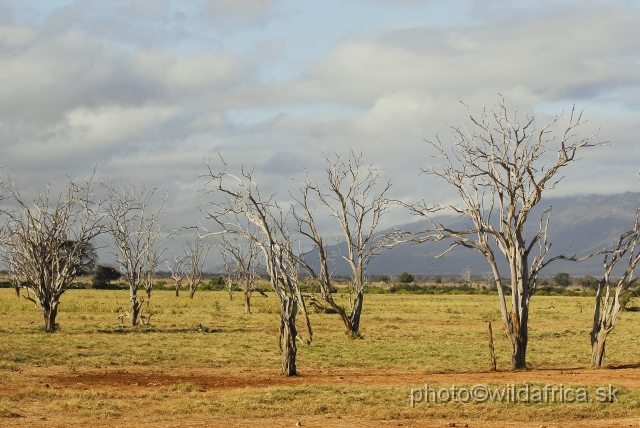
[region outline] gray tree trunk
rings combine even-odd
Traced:
[[[49,333],[54,332],[57,327],[55,322],[57,313],[58,302],[43,302],[46,303],[42,307],[44,317],[44,321],[45,331]]]
[[[251,296],[249,292],[245,291],[244,293],[245,309],[245,313],[250,314],[251,314],[250,302]]]
[[[351,329],[348,333],[354,338],[360,337],[359,329],[361,313],[362,312],[363,300],[364,295],[362,290],[357,291],[349,319]]]
[[[137,301],[137,290],[133,289],[130,292],[130,326],[136,326],[142,304],[142,303]]]
[[[608,333],[607,329],[603,328],[599,328],[597,332],[592,332],[592,348],[591,367],[602,367],[604,363],[605,351],[606,340]]]
[[[281,303],[280,339],[279,340],[282,362],[282,374],[286,376],[293,376],[297,375],[296,362],[297,346],[296,341],[297,333],[295,321],[298,310],[297,298],[286,295]]]

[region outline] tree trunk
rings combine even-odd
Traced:
[[[179,295],[179,290],[177,286],[175,289],[175,297],[178,297]]]
[[[285,296],[281,303],[281,311],[280,332],[279,343],[282,361],[282,374],[286,376],[293,376],[297,375],[296,366],[296,361],[297,347],[296,342],[297,332],[295,322],[296,315],[298,310],[296,297]]]
[[[245,311],[247,314],[251,314],[250,303],[250,299],[251,297],[249,292],[245,291],[244,292],[245,310]]]
[[[146,288],[145,290],[147,294],[148,300],[149,301],[151,297],[151,295],[152,289],[150,288]]]
[[[232,301],[233,299],[232,289],[232,285],[231,282],[228,282],[228,287],[229,300]]]
[[[196,287],[192,287],[194,288],[190,288],[189,296],[192,300],[194,297],[194,295],[197,289]]]
[[[604,363],[605,351],[606,340],[608,333],[607,329],[598,327],[591,333],[592,341],[592,348],[591,367],[602,367]]]
[[[50,333],[54,332],[57,328],[55,321],[57,314],[57,306],[58,306],[57,302],[53,302],[55,303],[50,303],[43,307],[44,320],[45,330],[46,332]]]
[[[523,315],[523,320],[519,321],[517,316],[514,312],[512,319],[513,320],[512,325],[513,331],[511,339],[512,343],[512,367],[517,370],[520,369],[526,369],[526,352],[528,340],[527,324],[526,315]]]
[[[14,285],[14,289],[16,296],[16,297],[20,297],[20,286],[15,284]]]
[[[359,331],[359,326],[362,308],[363,302],[363,291],[359,289],[356,293],[355,301],[354,301],[349,320],[351,327],[350,335],[354,338],[361,337]]]
[[[139,315],[140,310],[142,303],[137,301],[137,290],[130,290],[130,326],[136,326]]]
[[[488,339],[489,343],[490,361],[490,371],[496,371],[496,362],[494,346],[492,327],[491,323],[489,323],[488,326]]]

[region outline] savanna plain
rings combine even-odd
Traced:
[[[253,314],[244,314],[244,302],[239,292],[231,301],[225,291],[198,291],[193,299],[167,290],[154,290],[144,312],[153,314],[150,324],[132,327],[115,320],[128,306],[127,290],[71,290],[63,295],[58,317],[59,331],[45,334],[41,315],[28,300],[16,297],[11,289],[0,289],[0,426],[134,426],[138,427],[237,426],[354,426],[583,427],[640,426],[640,312],[623,312],[607,343],[606,368],[591,370],[589,333],[593,315],[593,296],[533,296],[531,309],[527,371],[511,371],[509,344],[502,330],[497,295],[462,295],[366,294],[362,318],[361,339],[348,339],[338,315],[310,313],[314,336],[310,345],[299,342],[297,363],[300,376],[280,376],[280,355],[277,347],[279,304],[272,292],[265,298],[256,294],[252,300]],[[423,388],[426,383],[430,388],[470,387],[479,383],[495,388],[516,385],[586,388],[593,397],[595,389],[612,384],[620,401],[566,403],[460,402],[410,402],[411,388]],[[488,323],[493,322],[497,372],[489,372]],[[348,294],[336,293],[336,302],[348,307]]]

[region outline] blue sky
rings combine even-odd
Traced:
[[[565,170],[565,178],[554,194],[613,193],[637,190],[640,125],[640,1],[508,1],[354,0],[336,1],[218,0],[183,2],[164,0],[112,1],[0,1],[0,141],[3,169],[25,193],[43,188],[48,181],[65,182],[65,176],[85,177],[97,166],[97,175],[146,181],[170,192],[167,221],[171,228],[199,221],[197,207],[202,205],[203,160],[221,153],[233,168],[254,165],[263,188],[285,195],[305,168],[320,179],[324,154],[362,151],[369,162],[384,169],[384,176],[395,184],[393,196],[408,201],[422,199],[442,201],[455,196],[417,172],[433,160],[425,140],[440,135],[445,144],[453,140],[445,124],[465,124],[464,101],[476,115],[485,107],[492,108],[504,96],[509,106],[534,113],[541,124],[576,104],[588,120],[583,133],[596,132],[611,145],[584,152],[580,161]],[[410,220],[401,212],[388,216],[386,226]]]

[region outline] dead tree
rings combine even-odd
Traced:
[[[459,246],[471,249],[483,255],[490,265],[498,292],[501,313],[505,329],[511,345],[513,367],[519,369],[526,368],[526,351],[528,340],[529,301],[536,290],[539,271],[554,261],[559,259],[579,261],[575,256],[558,255],[548,258],[551,245],[547,240],[550,208],[542,214],[537,232],[527,236],[525,229],[530,212],[539,203],[544,192],[554,188],[561,179],[558,175],[560,169],[575,161],[578,150],[602,144],[593,142],[597,134],[580,137],[575,129],[583,123],[581,114],[572,109],[567,126],[557,139],[550,136],[561,115],[540,129],[534,128],[534,117],[526,114],[523,121],[517,111],[511,117],[503,100],[492,113],[483,112],[479,119],[467,111],[473,128],[453,127],[454,141],[451,151],[445,149],[439,138],[434,142],[429,142],[436,150],[443,161],[442,165],[431,166],[421,171],[442,180],[454,188],[462,201],[461,205],[428,204],[423,201],[414,205],[403,204],[415,214],[427,219],[432,226],[413,242],[439,241],[448,240],[452,245],[438,257]],[[432,214],[449,211],[467,217],[471,223],[460,229],[452,229],[432,218]],[[504,278],[499,271],[493,243],[508,261],[510,284],[513,291],[509,310],[504,292]],[[550,154],[555,154],[555,161],[547,160]]]
[[[636,219],[633,228],[621,235],[612,251],[604,257],[604,275],[599,283],[595,299],[595,305],[591,340],[592,352],[591,367],[601,367],[604,361],[606,338],[614,327],[621,308],[619,297],[637,283],[640,277],[635,276],[635,269],[640,259],[640,208],[636,214]],[[627,268],[613,287],[610,280],[613,269],[623,259],[628,259]]]
[[[186,251],[186,279],[189,290],[189,297],[193,298],[200,284],[202,276],[204,263],[205,263],[208,252],[212,244],[210,240],[206,238],[202,238],[196,235],[193,242],[187,241],[185,253]]]
[[[60,298],[71,286],[76,277],[94,268],[97,257],[92,240],[104,231],[104,222],[99,208],[101,203],[94,197],[91,187],[91,181],[79,183],[71,181],[68,185],[66,191],[57,198],[51,197],[49,187],[37,197],[32,204],[27,203],[18,191],[13,183],[2,183],[4,190],[9,196],[15,208],[3,207],[0,211],[7,219],[6,228],[7,238],[4,244],[3,259],[16,284],[23,284],[27,289],[27,299],[33,302],[43,314],[45,332],[53,332],[57,329],[56,320]]]
[[[147,296],[147,306],[150,300],[154,282],[155,278],[155,271],[158,266],[162,261],[162,255],[163,251],[162,244],[158,242],[158,245],[152,247],[150,251],[147,252],[145,259],[145,264],[143,269],[144,273],[143,283]]]
[[[471,267],[466,267],[461,273],[460,275],[462,279],[466,284],[470,284],[471,282],[472,276],[472,272],[470,268]]]
[[[258,270],[258,260],[259,250],[257,245],[252,241],[239,236],[223,236],[220,237],[219,243],[220,251],[223,257],[225,268],[229,278],[236,278],[243,292],[245,305],[245,312],[251,315],[251,298],[254,291],[261,291],[255,286],[255,281],[259,279]],[[249,226],[247,229],[250,233],[254,233]]]
[[[294,210],[299,232],[309,239],[313,243],[318,259],[319,270],[316,272],[310,263],[302,263],[305,268],[320,284],[323,300],[341,317],[349,335],[353,337],[359,337],[360,322],[366,281],[366,269],[369,263],[382,249],[392,246],[391,241],[382,236],[374,236],[381,218],[387,211],[390,205],[387,195],[391,187],[391,183],[378,184],[380,177],[378,170],[370,166],[365,165],[361,155],[350,152],[346,161],[339,156],[334,160],[328,160],[327,179],[315,183],[308,178],[302,184],[301,195],[297,200],[298,205]],[[347,261],[351,269],[350,298],[350,310],[348,314],[345,309],[335,303],[331,294],[331,274],[328,264],[332,256],[316,224],[314,202],[325,208],[339,223],[347,253],[340,252],[336,255]]]
[[[179,290],[181,286],[181,282],[186,278],[187,274],[186,265],[187,261],[187,257],[184,251],[182,255],[175,255],[171,261],[172,262],[166,261],[167,267],[171,273],[171,277],[174,282],[175,296],[178,297],[179,295]]]
[[[144,299],[138,300],[137,291],[144,281],[149,269],[148,258],[150,252],[154,251],[157,239],[162,235],[162,227],[160,221],[166,197],[161,200],[156,208],[152,210],[152,201],[156,188],[149,189],[142,185],[131,183],[125,187],[110,181],[104,181],[103,186],[108,196],[105,206],[107,216],[109,220],[108,231],[112,238],[111,247],[118,267],[129,285],[130,310],[126,313],[132,326],[137,325]]]
[[[240,236],[254,243],[262,252],[266,271],[269,276],[270,283],[279,300],[280,308],[279,346],[282,364],[281,369],[283,375],[292,376],[297,374],[296,360],[297,350],[296,341],[299,335],[296,326],[296,316],[299,310],[303,314],[309,335],[307,343],[311,342],[312,332],[304,301],[301,294],[298,274],[299,266],[287,225],[287,215],[276,202],[273,196],[263,199],[257,186],[252,171],[243,171],[237,176],[227,172],[225,163],[223,172],[214,172],[208,163],[209,186],[205,190],[217,199],[222,196],[226,199],[222,202],[211,202],[209,210],[203,213],[205,218],[214,221],[223,231],[209,234],[226,234]],[[252,225],[251,229],[245,226],[248,222]]]
[[[223,266],[224,274],[224,279],[227,289],[230,302],[233,300],[233,283],[234,279],[235,269],[232,263],[226,259],[226,253],[222,253],[223,258],[224,262]]]
[[[16,297],[20,298],[20,292],[24,276],[21,270],[22,264],[17,260],[13,259],[18,255],[12,252],[7,252],[4,256],[5,261],[4,263],[7,269],[7,273],[11,279],[12,286],[13,286]]]

